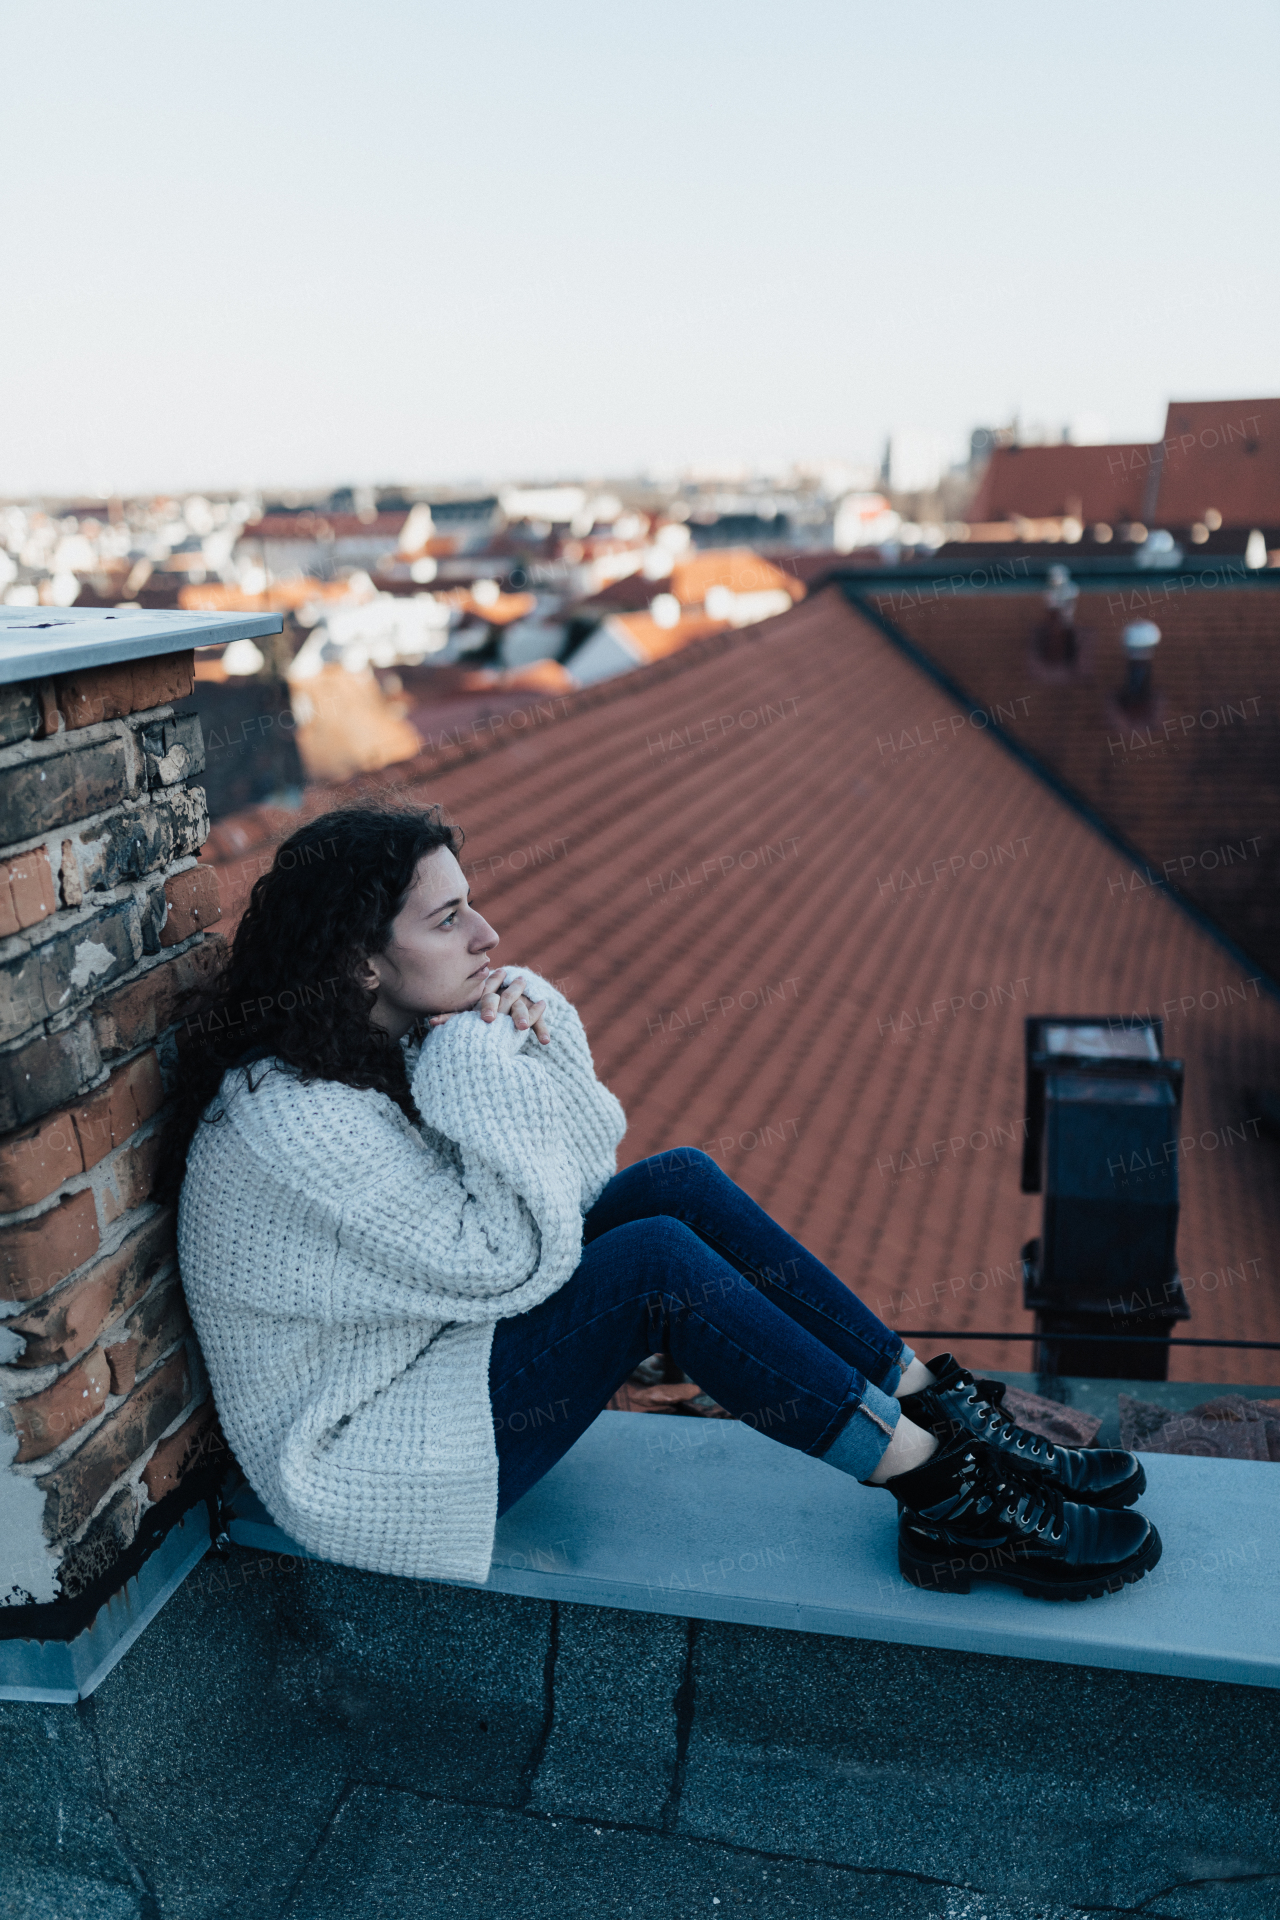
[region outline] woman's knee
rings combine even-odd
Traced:
[[[626,1222],[612,1229],[604,1238],[611,1252],[618,1253],[637,1263],[658,1259],[664,1261],[691,1258],[704,1249],[698,1235],[680,1219],[672,1215],[657,1213]]]
[[[654,1156],[642,1164],[650,1170],[655,1178],[678,1182],[699,1181],[711,1177],[723,1177],[722,1171],[715,1160],[703,1150],[694,1146],[681,1145]]]
[[[655,1214],[616,1226],[591,1244],[591,1264],[602,1262],[605,1288],[617,1297],[648,1301],[651,1312],[666,1312],[669,1300],[683,1299],[713,1256],[694,1230],[673,1215]]]
[[[637,1267],[648,1274],[648,1297],[661,1312],[670,1315],[684,1309],[695,1309],[704,1317],[718,1318],[724,1310],[722,1303],[750,1284],[686,1223],[673,1215],[656,1215],[618,1231],[636,1235]]]

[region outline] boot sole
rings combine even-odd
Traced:
[[[898,1561],[903,1578],[922,1591],[968,1595],[973,1579],[992,1579],[1015,1587],[1026,1596],[1048,1600],[1083,1600],[1121,1591],[1125,1585],[1137,1582],[1160,1561],[1163,1545],[1154,1526],[1147,1541],[1130,1559],[1112,1568],[1081,1569],[1074,1577],[1048,1580],[1029,1571],[1021,1573],[1015,1564],[998,1564],[996,1550],[929,1559],[911,1552],[899,1540]]]

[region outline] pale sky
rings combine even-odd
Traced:
[[[66,0],[7,10],[0,145],[6,286],[0,328],[0,493],[586,476],[737,462],[754,466],[875,456],[886,432],[938,435],[958,455],[973,424],[1038,420],[1094,438],[1156,438],[1168,398],[1251,398],[1280,391],[1280,250],[1276,245],[1280,8],[1250,0],[1080,0],[1073,6],[944,0],[873,6],[858,0],[645,0],[645,4],[436,5],[434,0]]]

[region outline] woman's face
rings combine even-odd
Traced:
[[[371,1018],[398,1039],[404,1035],[421,1015],[457,1011],[474,1006],[482,994],[498,934],[469,902],[468,883],[452,850],[439,847],[420,859],[410,891],[395,921],[385,950],[368,958],[360,979],[378,994]]]

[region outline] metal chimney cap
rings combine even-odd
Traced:
[[[1151,621],[1137,621],[1126,625],[1123,631],[1123,641],[1126,653],[1131,656],[1141,657],[1150,653],[1160,641],[1161,635],[1159,627]]]

